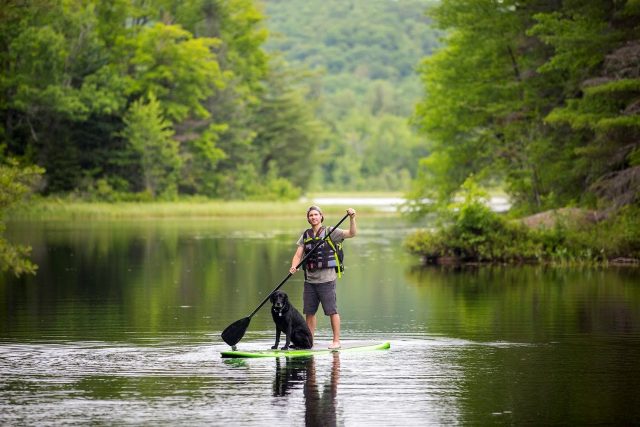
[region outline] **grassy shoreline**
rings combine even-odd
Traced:
[[[42,198],[24,204],[9,211],[6,219],[10,221],[77,220],[159,219],[182,218],[283,217],[298,217],[306,211],[312,201],[234,201],[212,200],[190,200],[170,202],[119,202],[115,203],[99,202],[77,201],[49,198]],[[383,212],[373,206],[360,206],[354,204],[359,213],[371,216],[394,216],[398,214],[391,212]],[[325,205],[321,206],[326,215],[340,215],[345,212],[347,206],[341,205]],[[359,194],[352,197],[364,197]],[[342,198],[349,199],[344,194]]]

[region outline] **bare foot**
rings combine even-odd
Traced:
[[[336,350],[341,348],[341,345],[339,341],[334,341],[328,348],[332,350]]]

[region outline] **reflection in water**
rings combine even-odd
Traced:
[[[310,359],[307,371],[307,379],[305,383],[305,421],[307,426],[335,426],[337,421],[336,410],[336,400],[340,369],[340,362],[339,353],[335,352],[333,358],[331,372],[329,382],[325,384],[321,394],[319,391],[315,373],[315,362],[313,358]]]
[[[415,267],[407,270],[406,279],[415,289],[418,301],[424,301],[422,307],[429,306],[428,310],[416,311],[417,324],[429,325],[430,331],[467,339],[484,341],[503,340],[518,342],[540,342],[555,341],[584,334],[596,336],[621,336],[638,337],[640,329],[640,313],[637,309],[640,294],[637,271],[628,269],[578,269],[544,268],[537,266],[481,266],[445,267]]]
[[[282,397],[286,396],[300,384],[303,384],[306,378],[307,370],[307,366],[312,357],[288,358],[278,358],[276,360],[276,369],[275,378],[273,386],[273,394],[277,397]]]
[[[305,407],[305,426],[337,426],[336,401],[340,372],[340,356],[336,351],[333,355],[330,375],[321,392],[317,381],[315,360],[313,356],[306,358],[286,358],[283,363],[280,358],[276,358],[276,373],[273,388],[274,396],[287,396],[298,384],[303,384]]]

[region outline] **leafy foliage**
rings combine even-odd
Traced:
[[[142,169],[144,190],[150,193],[152,197],[160,194],[169,198],[176,195],[180,164],[179,150],[178,143],[172,138],[173,132],[168,122],[164,119],[160,110],[160,104],[152,93],[147,104],[139,100],[133,103],[124,119],[125,127],[123,134],[140,160]]]
[[[425,230],[419,231],[409,236],[405,243],[407,249],[422,256],[429,262],[449,258],[464,262],[490,262],[523,261],[536,258],[539,249],[538,245],[527,238],[527,230],[521,225],[508,221],[503,217],[492,211],[488,205],[487,195],[481,190],[473,180],[467,180],[463,186],[464,190],[460,201],[455,202],[441,212],[439,227],[433,231]]]
[[[596,224],[583,223],[571,215],[557,215],[552,226],[546,227],[529,228],[519,221],[510,220],[492,211],[487,205],[486,200],[466,181],[467,195],[448,211],[448,219],[433,230],[420,230],[410,235],[405,242],[405,246],[410,252],[420,255],[428,263],[451,262],[455,263],[482,262],[493,263],[512,262],[542,262],[557,265],[602,265],[614,261],[638,260],[640,256],[640,226],[637,220],[640,211],[638,205],[628,205],[618,214]]]
[[[7,211],[18,204],[24,199],[44,171],[37,167],[21,167],[17,161],[10,159],[0,163],[0,272],[11,271],[17,276],[24,274],[35,274],[37,267],[28,258],[32,249],[28,246],[12,244],[3,236],[6,228],[4,220],[4,216]]]
[[[292,156],[273,167],[287,165],[289,172],[278,176],[289,184],[275,180],[261,155],[275,151],[283,142],[273,138],[256,143],[255,138],[262,129],[259,124],[270,120],[286,133],[298,133],[308,124],[313,110],[296,117],[259,117],[269,110],[260,106],[271,85],[283,87],[278,79],[287,73],[270,69],[271,59],[262,48],[268,34],[262,23],[264,17],[252,0],[197,0],[187,3],[176,0],[155,0],[147,2],[116,0],[112,2],[69,0],[62,2],[36,0],[30,3],[9,1],[0,16],[0,64],[5,71],[0,78],[0,141],[12,155],[45,167],[44,193],[74,192],[119,199],[126,192],[144,191],[150,197],[172,197],[176,194],[198,194],[211,197],[247,197],[249,189],[241,182],[266,180],[278,181],[277,188],[306,186],[308,179],[293,178],[291,170],[309,170]],[[299,142],[289,137],[283,143],[291,153]],[[297,191],[277,191],[269,194],[293,194]]]
[[[43,194],[75,193],[87,198],[121,199],[128,192],[147,191],[139,197],[163,197],[169,194],[149,183],[149,166],[129,138],[134,137],[131,113],[154,96],[158,104],[155,120],[167,122],[177,154],[178,175],[173,167],[163,169],[173,193],[225,198],[253,198],[260,194],[297,194],[312,187],[402,190],[416,174],[415,158],[427,154],[421,140],[404,119],[417,98],[418,82],[413,69],[419,57],[429,53],[437,41],[422,12],[432,0],[388,1],[266,1],[263,13],[255,0],[168,0],[134,1],[36,0],[28,2],[9,1],[0,16],[0,64],[5,71],[0,77],[0,141],[12,155],[46,168]],[[291,190],[270,192],[250,184],[259,181],[272,181]]]
[[[425,89],[425,95],[415,110],[414,121],[428,137],[429,157],[422,162],[410,196],[426,211],[449,202],[468,177],[472,175],[490,185],[503,185],[515,203],[514,213],[533,212],[574,204],[594,206],[599,199],[603,206],[621,206],[635,201],[639,192],[637,173],[632,172],[638,147],[640,124],[638,120],[638,21],[640,13],[634,1],[549,2],[537,0],[496,2],[491,0],[461,1],[444,0],[430,12],[435,22],[446,34],[443,48],[424,60],[420,69]],[[423,200],[437,203],[428,206]]]

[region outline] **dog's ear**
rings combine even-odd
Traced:
[[[275,293],[272,293],[269,298],[271,303],[274,303],[275,301]]]

